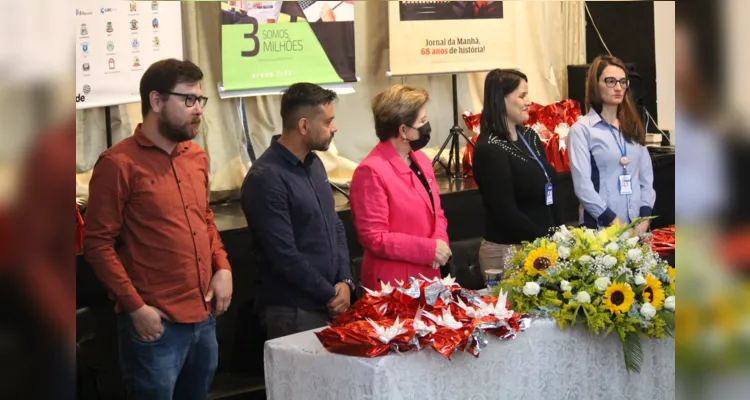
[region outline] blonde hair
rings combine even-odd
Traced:
[[[371,105],[375,123],[375,130],[377,136],[382,142],[398,135],[398,131],[401,125],[411,126],[415,123],[419,113],[429,99],[429,95],[427,91],[421,88],[404,85],[395,85],[376,95],[373,99]]]

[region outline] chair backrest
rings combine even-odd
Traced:
[[[354,295],[354,299],[351,301],[355,301],[363,296],[364,291],[360,285],[361,281],[361,269],[363,258],[362,256],[351,259],[350,264],[351,268],[352,278],[356,286],[356,289]]]
[[[469,239],[453,242],[451,243],[452,259],[448,267],[448,271],[442,270],[443,276],[446,276],[448,272],[456,279],[456,283],[465,288],[473,290],[478,290],[485,287],[484,277],[479,267],[478,258],[478,252],[483,238],[477,238]]]

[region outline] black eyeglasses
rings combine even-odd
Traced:
[[[614,88],[618,82],[619,82],[622,88],[624,89],[628,87],[629,85],[629,80],[626,78],[622,78],[618,80],[617,78],[611,77],[606,77],[604,80],[606,86],[610,88]]]
[[[160,92],[163,94],[175,95],[185,97],[185,105],[188,107],[193,107],[197,100],[201,107],[205,109],[208,99],[207,97],[200,96],[196,96],[191,94],[187,94],[171,92]]]

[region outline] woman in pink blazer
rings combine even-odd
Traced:
[[[424,108],[429,98],[428,93],[422,89],[403,85],[396,85],[377,95],[372,102],[376,134],[381,141],[356,169],[351,183],[350,200],[353,222],[364,251],[360,282],[367,288],[380,289],[379,282],[395,284],[396,280],[406,280],[410,277],[417,277],[421,274],[429,278],[440,277],[440,266],[447,263],[451,255],[447,233],[447,221],[442,210],[438,189],[430,159],[420,150],[429,142],[431,130]]]

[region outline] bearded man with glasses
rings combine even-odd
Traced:
[[[232,289],[231,269],[208,203],[209,166],[205,152],[191,140],[196,137],[207,100],[202,94],[202,70],[190,61],[167,59],[155,63],[148,68],[140,82],[143,122],[136,127],[134,135],[123,140],[101,154],[94,169],[89,189],[90,197],[84,230],[84,255],[116,304],[120,362],[129,399],[206,399],[218,361],[218,346],[215,333],[216,317],[226,311],[231,301]]]

